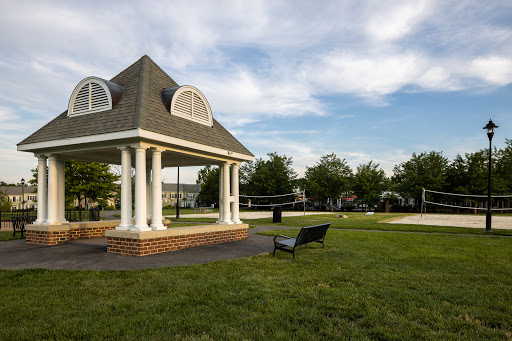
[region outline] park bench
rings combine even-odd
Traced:
[[[16,236],[16,233],[21,233],[22,238],[25,231],[25,225],[28,225],[33,223],[36,219],[36,217],[32,216],[17,216],[19,217],[13,216],[11,219],[13,230],[13,236]]]
[[[295,248],[302,245],[306,245],[313,242],[321,243],[324,248],[324,240],[327,230],[332,223],[325,223],[327,224],[315,225],[316,226],[303,227],[296,238],[280,235],[274,237],[274,250],[273,255],[275,256],[276,250],[279,250],[292,253],[295,258]],[[278,241],[277,238],[285,238]]]

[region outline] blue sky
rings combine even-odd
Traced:
[[[483,127],[491,117],[498,126],[493,143],[502,148],[506,138],[512,138],[512,1],[380,1],[190,1],[154,2],[98,1],[76,2],[40,1],[0,1],[0,180],[14,182],[31,177],[30,169],[36,167],[37,161],[33,155],[16,151],[16,144],[65,110],[74,87],[87,75],[110,79],[146,53],[181,85],[194,85],[206,95],[215,117],[259,158],[273,151],[292,157],[299,176],[323,155],[334,151],[353,168],[374,159],[390,176],[394,165],[409,159],[413,152],[439,150],[450,158],[487,147],[488,141]],[[182,181],[195,182],[197,168],[182,169]],[[164,174],[166,183],[175,181],[175,169],[167,169]]]

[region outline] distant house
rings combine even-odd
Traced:
[[[163,183],[162,188],[162,204],[164,207],[169,205],[176,206],[179,197],[180,200],[180,207],[190,207],[192,208],[196,206],[196,199],[200,192],[201,186],[197,184],[179,184],[179,192],[176,183]]]
[[[37,208],[37,193],[35,193],[37,186],[28,186],[24,187],[23,192],[23,199],[22,196],[22,188],[17,186],[10,186],[8,192],[6,195],[11,203],[11,209],[16,210],[24,208],[27,209],[33,209]]]

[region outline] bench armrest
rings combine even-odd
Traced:
[[[276,235],[274,238],[274,244],[276,240],[278,237],[279,237],[287,239],[293,239],[293,237],[286,236],[282,235]]]

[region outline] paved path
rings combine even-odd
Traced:
[[[21,269],[34,268],[80,270],[135,270],[183,265],[191,265],[252,256],[272,252],[273,248],[273,237],[257,235],[256,232],[279,229],[288,229],[294,227],[270,226],[260,226],[249,229],[247,240],[198,247],[141,257],[124,256],[106,252],[106,238],[99,238],[76,240],[65,244],[52,246],[29,245],[23,240],[17,240],[0,242],[0,269]]]

